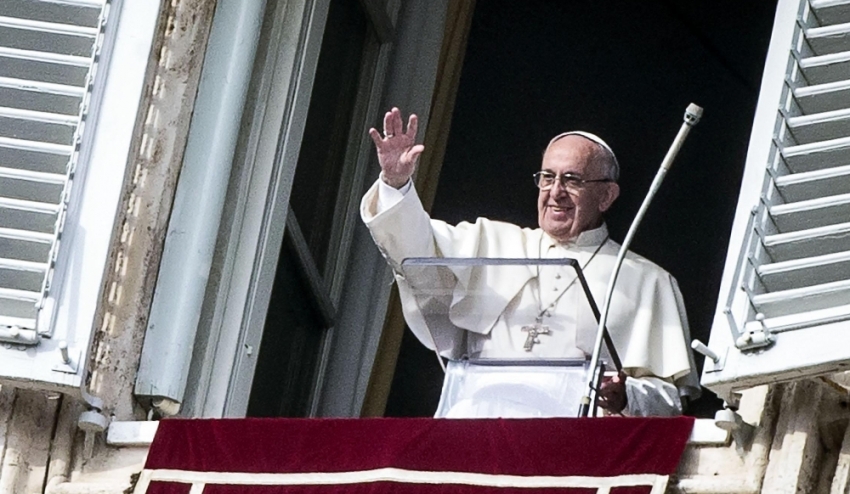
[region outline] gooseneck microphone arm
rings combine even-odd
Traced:
[[[586,385],[586,392],[581,401],[579,411],[579,417],[587,417],[590,409],[591,400],[596,382],[596,370],[599,363],[605,329],[615,285],[620,269],[636,232],[650,204],[683,144],[692,127],[698,123],[704,110],[696,104],[691,103],[687,108],[684,117],[684,121],[665,157],[636,216],[631,225],[619,251],[614,268],[611,274],[608,284],[601,315],[599,319],[594,348],[592,354]]]

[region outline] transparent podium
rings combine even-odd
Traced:
[[[434,417],[441,418],[519,418],[578,417],[579,405],[584,392],[590,360],[582,359],[545,360],[535,359],[462,359],[448,361],[440,402]]]
[[[434,347],[446,375],[435,418],[531,418],[592,416],[596,414],[595,393],[605,368],[603,360],[591,373],[589,358],[542,358],[531,352],[533,345],[541,343],[541,336],[550,334],[550,328],[542,323],[542,313],[537,313],[542,302],[534,302],[518,294],[528,282],[540,283],[542,270],[552,269],[575,273],[568,288],[574,285],[580,288],[581,297],[598,322],[600,314],[579,263],[573,259],[438,258],[409,258],[402,261],[401,269],[406,293],[405,318],[419,338]],[[507,330],[516,338],[525,338],[525,344],[518,351],[495,358],[482,358],[469,348],[470,326],[479,323],[487,324],[500,318],[522,321],[530,324]],[[612,342],[606,331],[604,336],[607,348],[607,358],[618,371],[621,366]],[[582,400],[588,397],[592,406],[581,407]],[[530,299],[541,297],[539,287]],[[450,356],[447,364],[440,355]]]

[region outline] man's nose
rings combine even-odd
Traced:
[[[569,195],[567,190],[563,185],[559,176],[554,181],[550,190],[550,194],[556,197],[560,197],[565,195]]]

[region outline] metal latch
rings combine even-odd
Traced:
[[[722,370],[725,364],[727,353],[728,355],[728,347],[722,357],[708,347],[700,341],[696,339],[694,339],[691,344],[691,348],[695,351],[703,355],[707,358],[705,369],[706,372],[717,372]],[[708,359],[712,362],[713,366],[709,368]]]
[[[81,360],[81,351],[76,351],[72,356],[67,344],[64,340],[59,342],[58,346],[60,361],[52,367],[53,372],[58,372],[70,374],[76,374]]]

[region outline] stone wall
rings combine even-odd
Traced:
[[[755,426],[749,440],[733,441],[726,447],[688,447],[679,468],[678,475],[668,490],[673,493],[737,494],[826,493],[839,494],[848,492],[850,475],[850,408],[850,395],[846,389],[826,377],[757,388],[746,392],[742,398],[740,412],[745,422]]]

